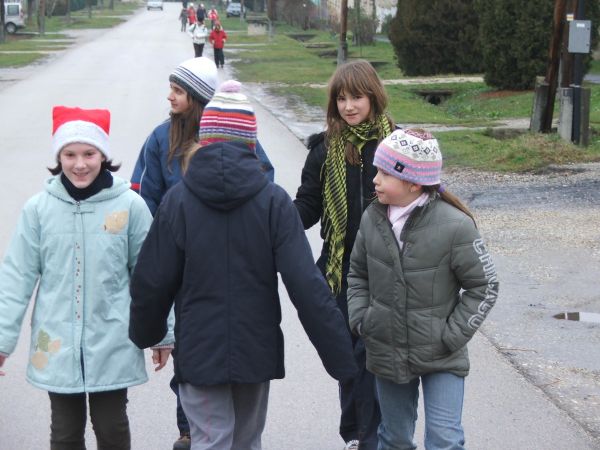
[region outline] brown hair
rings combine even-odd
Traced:
[[[340,116],[337,105],[337,99],[341,92],[351,95],[366,95],[369,99],[371,108],[369,120],[374,120],[377,115],[384,114],[388,104],[388,97],[381,80],[372,65],[366,60],[359,59],[351,62],[347,62],[338,67],[330,79],[328,85],[327,130],[328,136],[339,135],[347,125],[343,118]]]
[[[183,153],[185,153],[181,159],[181,165],[183,174],[185,174],[186,173],[189,166],[189,163],[191,159],[195,154],[201,147],[201,146],[198,142],[194,142],[194,143],[190,145],[188,149]]]
[[[116,172],[121,166],[121,164],[115,164],[110,160],[104,160],[103,162],[102,160],[100,171],[108,170],[111,172]],[[62,171],[62,164],[58,161],[56,166],[52,168],[48,168],[49,172],[53,175],[57,175],[61,173]]]
[[[474,216],[462,201],[455,195],[448,191],[444,188],[441,188],[439,184],[436,185],[428,186],[422,186],[423,191],[429,194],[436,192],[439,194],[441,199],[446,202],[463,212],[472,219],[476,227],[476,222]]]
[[[197,141],[199,126],[199,122],[204,109],[204,105],[187,93],[188,102],[190,103],[190,107],[186,112],[175,114],[171,114],[171,122],[169,138],[169,149],[167,163],[169,165],[173,158],[178,158],[182,168],[183,162],[187,154],[194,146]]]

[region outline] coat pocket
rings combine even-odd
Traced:
[[[362,321],[361,334],[364,339],[370,341],[377,341],[388,344],[392,341],[392,311],[384,305],[377,303],[373,303],[368,308]]]

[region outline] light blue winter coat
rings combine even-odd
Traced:
[[[39,285],[32,314],[30,351],[27,379],[34,386],[57,393],[95,392],[119,389],[147,382],[143,352],[128,339],[129,311],[130,305],[129,280],[140,249],[153,219],[143,199],[131,190],[129,182],[115,177],[112,186],[81,202],[70,198],[58,176],[48,180],[44,191],[31,198],[25,205],[0,270],[0,352],[9,355],[14,351],[27,306],[38,281]],[[173,341],[172,334],[162,342]]]

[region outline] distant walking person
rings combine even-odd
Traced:
[[[256,118],[248,99],[228,81],[206,106],[200,120],[199,143],[191,152],[182,181],[168,192],[159,208],[141,253],[131,286],[133,300],[130,324],[130,337],[142,349],[162,340],[169,311],[175,303],[177,328],[175,369],[181,401],[190,424],[192,450],[260,450],[262,434],[266,420],[270,380],[284,378],[284,347],[278,286],[279,272],[303,327],[328,373],[335,379],[350,379],[356,371],[350,338],[345,329],[344,319],[315,264],[301,221],[287,193],[265,177],[254,151],[256,144]]]
[[[198,22],[202,21],[203,23],[206,19],[207,13],[204,4],[200,3],[196,11],[196,17]]]
[[[193,3],[190,3],[187,10],[188,18],[188,25],[190,26],[196,23],[196,12]]]
[[[218,69],[220,67],[223,68],[224,66],[224,46],[227,39],[227,34],[222,28],[220,22],[216,22],[214,29],[210,32],[209,41],[213,47],[214,55],[214,61]]]
[[[439,185],[443,158],[437,141],[428,131],[408,129],[395,131],[378,145],[373,162],[378,174],[373,179],[377,197],[363,215],[352,253],[348,282],[348,304],[350,329],[364,340],[367,354],[367,369],[375,374],[382,419],[378,430],[379,450],[416,449],[413,438],[417,416],[419,386],[422,382],[425,418],[425,448],[429,450],[464,449],[465,442],[462,421],[464,378],[469,373],[468,343],[496,302],[498,290],[498,282],[493,262],[478,232],[472,215],[462,202]]]
[[[130,190],[130,182],[112,175],[120,166],[113,163],[109,142],[110,112],[104,109],[85,109],[57,106],[52,109],[53,124],[52,153],[55,165],[49,170],[54,176],[46,181],[44,190],[26,201],[0,270],[0,368],[15,348],[30,299],[35,292],[35,302],[30,323],[32,336],[26,379],[33,385],[48,392],[51,410],[50,450],[85,449],[85,432],[88,409],[99,449],[129,450],[132,446],[127,412],[127,388],[147,382],[144,355],[128,338],[128,327],[130,306],[129,281],[141,247],[153,219],[143,199]],[[172,331],[163,343],[173,343]]]
[[[181,23],[181,27],[180,31],[185,32],[187,27],[188,18],[188,14],[187,9],[188,8],[182,7],[179,17]]]
[[[203,50],[207,40],[208,31],[204,24],[204,20],[198,20],[195,24],[191,26],[189,30],[189,34],[191,35],[194,49],[195,57],[199,57],[203,56]]]
[[[212,6],[208,13],[208,17],[211,22],[211,30],[214,29],[217,22],[219,20],[219,16],[215,6]]]

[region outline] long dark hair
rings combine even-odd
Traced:
[[[167,161],[168,165],[175,158],[179,159],[179,163],[183,168],[183,162],[186,158],[186,156],[196,143],[199,130],[199,122],[204,110],[204,105],[187,93],[188,101],[190,105],[189,109],[183,113],[171,114],[171,122],[169,138],[169,149]]]

